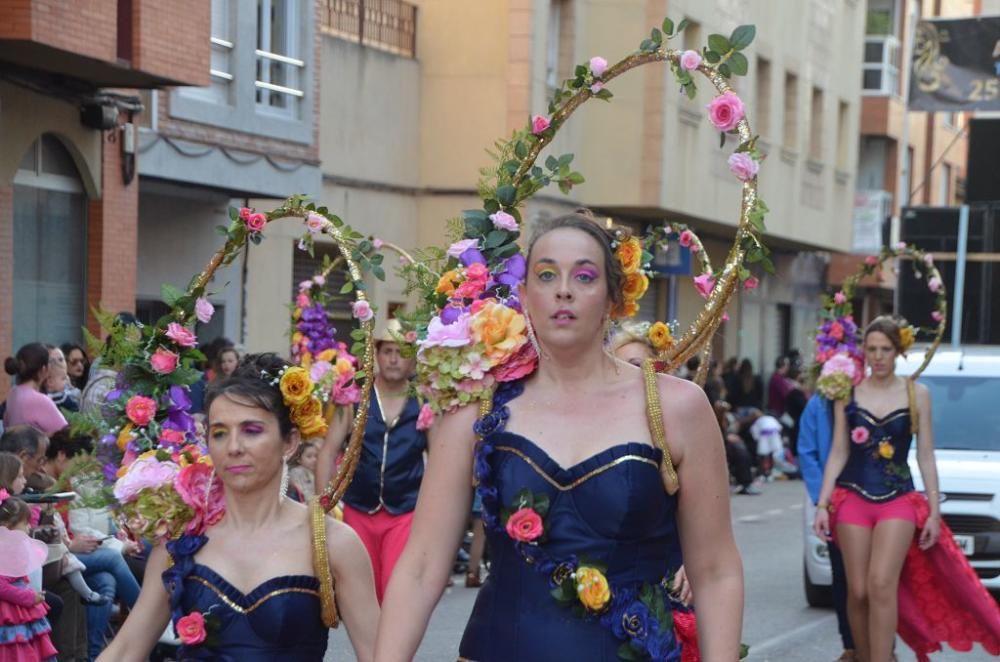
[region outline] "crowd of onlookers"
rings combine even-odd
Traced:
[[[711,360],[704,386],[706,395],[713,406],[725,444],[731,478],[739,494],[759,495],[759,484],[774,479],[798,478],[796,446],[799,420],[811,393],[811,387],[798,352],[793,350],[776,360],[774,370],[767,381],[755,370],[751,359],[731,357],[723,363]],[[693,380],[701,366],[700,358],[696,356],[680,372],[680,376]]]
[[[18,528],[27,507],[26,534],[47,544],[49,553],[38,576],[29,576],[27,590],[36,592],[35,603],[46,602],[50,637],[60,660],[91,661],[102,651],[115,626],[137,601],[149,547],[118,528],[111,512],[93,498],[103,487],[75,470],[93,451],[95,440],[87,436],[71,434],[70,419],[78,412],[97,412],[116,383],[117,374],[89,358],[85,349],[78,344],[50,345],[30,342],[4,361],[4,369],[15,381],[0,409],[0,527]],[[232,374],[241,356],[233,343],[223,338],[200,347],[207,359],[200,380],[191,388],[192,414],[201,419],[205,392],[212,381]],[[302,446],[290,463],[289,495],[303,501],[315,493],[316,446]],[[115,323],[136,324],[135,318],[122,313]],[[6,589],[15,578],[0,577]],[[16,593],[0,593],[0,604],[8,597]]]

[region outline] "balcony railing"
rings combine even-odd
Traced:
[[[415,57],[417,6],[403,0],[319,0],[321,8],[320,26],[323,32],[368,46],[408,57]]]
[[[891,35],[880,36],[870,35],[865,40],[863,74],[863,93],[869,95],[891,95],[898,94],[900,55],[900,47],[898,39]]]

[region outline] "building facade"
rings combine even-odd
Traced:
[[[0,355],[8,356],[26,342],[81,342],[83,325],[97,333],[97,323],[90,311],[97,306],[116,312],[134,310],[138,246],[137,233],[138,183],[135,127],[143,108],[137,90],[208,83],[208,75],[203,65],[208,59],[208,7],[199,0],[179,0],[175,2],[96,0],[0,0],[0,177]],[[7,380],[0,380],[0,397],[7,391]]]

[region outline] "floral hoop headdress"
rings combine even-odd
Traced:
[[[824,300],[821,323],[816,334],[814,371],[817,375],[817,390],[828,399],[841,400],[848,398],[852,387],[860,383],[864,376],[864,363],[861,345],[861,330],[855,321],[852,303],[856,289],[864,279],[879,275],[886,262],[898,259],[913,260],[915,277],[925,280],[928,290],[935,295],[935,305],[930,314],[931,325],[924,327],[915,326],[897,317],[900,330],[901,352],[905,354],[913,345],[919,334],[931,335],[932,339],[921,364],[908,379],[915,380],[926,368],[943,339],[946,327],[947,305],[946,287],[931,254],[904,243],[899,243],[892,247],[884,247],[878,255],[867,256],[855,274],[845,280],[842,289]]]
[[[696,97],[695,71],[709,78],[718,94],[708,106],[710,122],[723,134],[738,135],[740,144],[729,158],[730,170],[742,184],[740,219],[733,246],[722,269],[712,275],[704,309],[668,351],[667,362],[675,368],[703,350],[720,324],[726,305],[740,283],[750,278],[743,261],[767,263],[767,251],[761,240],[767,208],[758,197],[756,176],[761,158],[741,100],[729,86],[729,77],[747,73],[747,61],[742,52],[756,36],[753,26],[740,26],[728,37],[713,34],[712,43],[700,52],[668,49],[664,43],[681,32],[687,22],[676,25],[668,19],[639,45],[639,50],[612,65],[599,56],[577,66],[572,77],[555,90],[546,115],[536,115],[508,139],[497,141],[492,152],[497,164],[483,170],[479,186],[483,208],[466,210],[453,225],[452,244],[446,249],[431,248],[418,254],[422,267],[403,268],[409,291],[421,294],[422,306],[408,318],[409,328],[418,332],[418,393],[437,413],[476,401],[487,401],[496,384],[532,373],[539,357],[528,337],[529,329],[517,298],[517,287],[526,276],[525,258],[517,244],[522,228],[521,207],[531,196],[553,182],[566,194],[585,177],[571,168],[573,154],[549,155],[541,166],[536,162],[571,115],[590,99],[611,100],[611,82],[633,68],[656,62],[668,62],[681,89],[690,99]],[[652,255],[639,241],[623,236],[615,252],[626,273],[624,301],[612,314],[619,320],[636,314],[639,299],[649,286],[647,270]]]

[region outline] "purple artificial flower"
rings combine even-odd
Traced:
[[[105,397],[105,401],[112,402],[118,400],[123,394],[123,390],[119,388],[114,388],[107,393]]]
[[[450,325],[458,319],[464,311],[463,308],[456,306],[446,306],[441,313],[441,320],[443,324]]]
[[[170,411],[164,425],[166,427],[184,432],[190,436],[194,436],[196,430],[194,418],[184,410],[180,409]]]
[[[467,267],[474,263],[487,264],[487,262],[483,254],[476,248],[469,248],[461,254],[460,258],[459,258],[462,265]]]
[[[117,478],[118,466],[112,462],[107,462],[103,467],[103,472],[106,483],[112,484],[116,482]]]
[[[192,402],[189,396],[189,389],[185,386],[175,385],[170,387],[168,394],[168,411],[172,412],[177,411],[186,411],[191,408]]]
[[[504,261],[500,271],[496,274],[496,281],[501,284],[508,286],[512,291],[523,281],[526,275],[526,262],[525,258],[522,254],[517,253]]]

